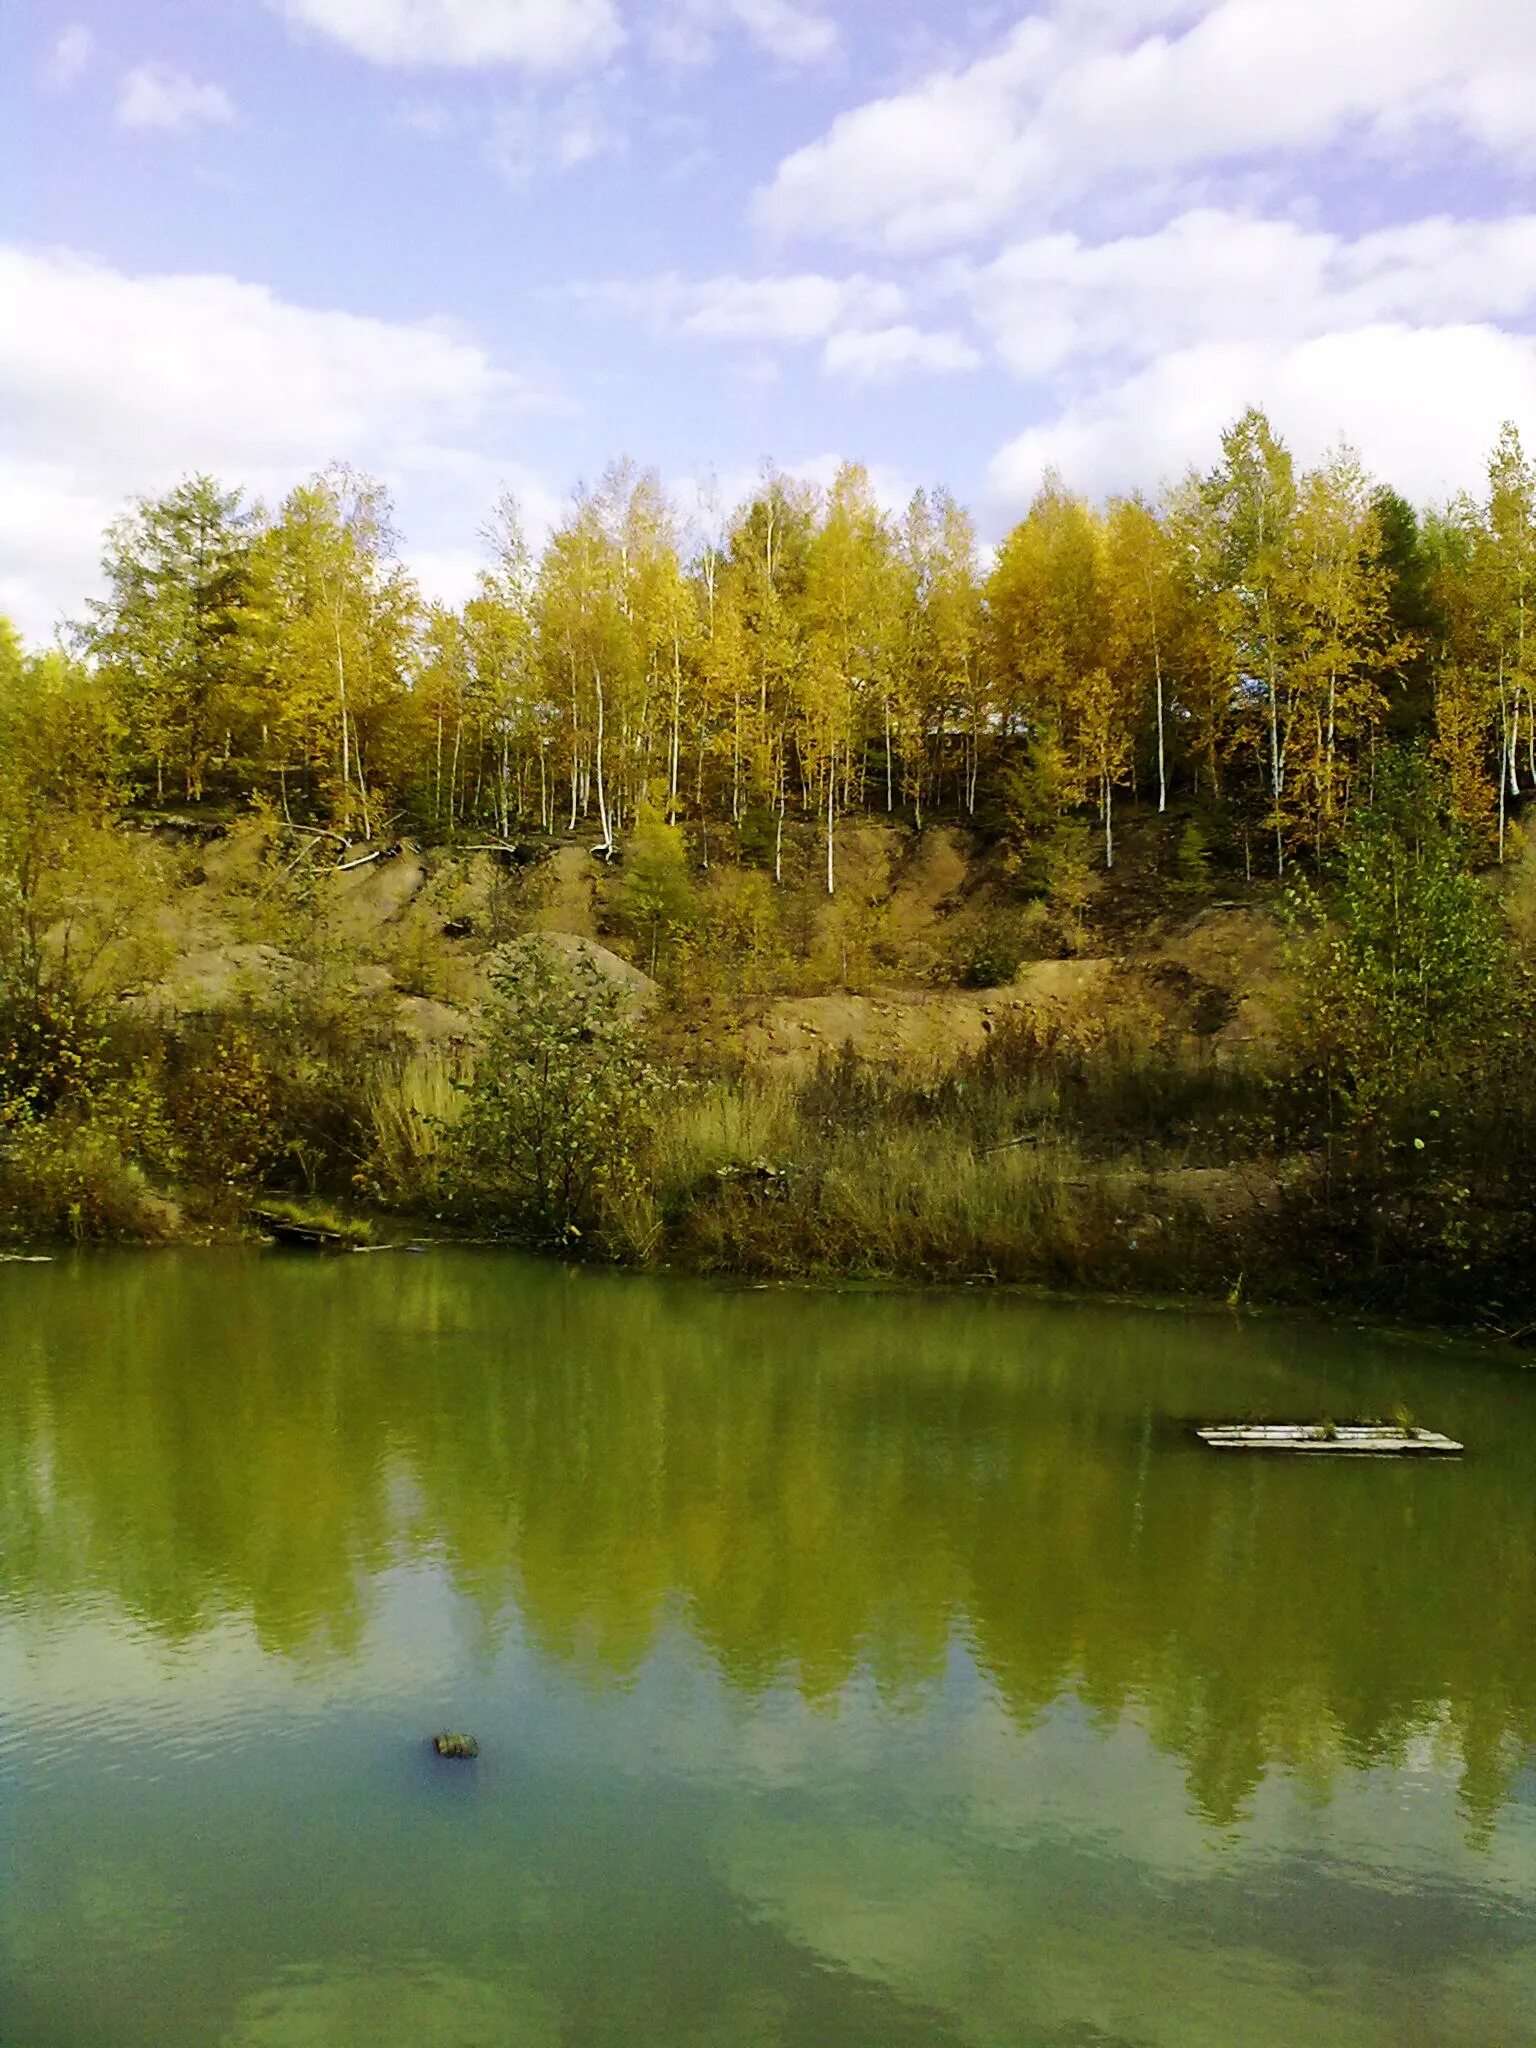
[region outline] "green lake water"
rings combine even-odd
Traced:
[[[449,1250],[423,1256],[113,1255],[0,1267],[0,2042],[9,2048],[891,2048],[920,2043],[1015,2048],[1523,2048],[1536,2044],[1536,1377],[1492,1356],[1325,1327],[977,1295],[828,1294],[713,1288]],[[1387,1413],[1397,1404],[1468,1443],[1463,1461],[1229,1459],[1190,1440],[1191,1419]],[[437,1762],[427,1739],[445,1726],[479,1735],[477,1763]]]

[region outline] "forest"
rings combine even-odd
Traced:
[[[893,517],[851,464],[824,490],[771,471],[743,506],[680,515],[655,472],[614,464],[534,552],[510,496],[492,508],[475,590],[459,608],[424,601],[407,569],[384,487],[336,466],[269,508],[206,476],[131,506],[104,537],[102,593],[43,651],[0,632],[0,1209],[13,1233],[137,1234],[98,1186],[103,1164],[184,1197],[212,1103],[250,1106],[208,1177],[229,1193],[278,1184],[635,1256],[781,1272],[871,1271],[1362,1299],[1523,1329],[1529,1310],[1530,951],[1506,912],[1536,770],[1536,655],[1525,639],[1536,561],[1536,470],[1509,424],[1488,459],[1486,492],[1417,510],[1344,448],[1305,471],[1254,409],[1224,434],[1219,461],[1162,494],[1089,503],[1053,474],[995,550],[947,491],[920,491]],[[238,818],[260,824],[271,942],[318,964],[337,947],[304,890],[318,845],[342,868],[406,846],[538,864],[573,836],[615,874],[604,933],[662,983],[672,1019],[721,990],[809,989],[819,901],[844,917],[814,986],[869,984],[874,954],[848,937],[877,899],[847,849],[859,820],[917,837],[946,820],[987,867],[991,922],[950,978],[1003,985],[1033,949],[1082,952],[1092,893],[1120,874],[1128,842],[1160,846],[1142,923],[1234,890],[1287,932],[1287,1021],[1279,1059],[1196,1060],[1149,1030],[1017,1030],[988,1046],[966,1082],[830,1062],[790,1100],[723,1056],[710,1065],[621,1015],[612,989],[513,959],[492,963],[482,1037],[514,1071],[559,1069],[591,1114],[560,1140],[585,1163],[561,1194],[513,1186],[505,1164],[548,1108],[460,1072],[434,1075],[336,993],[147,1027],[126,967],[100,968],[158,889],[122,829]],[[1280,1256],[1275,1204],[1196,1216],[1158,1175],[1260,1165],[1285,1208]],[[766,1150],[796,1163],[796,1202],[762,1200],[738,1175]],[[233,1197],[192,1209],[212,1229],[239,1211]],[[503,903],[498,945],[531,928]],[[908,1189],[900,1213],[859,1175]],[[1124,1217],[1157,1213],[1156,1252]],[[602,1051],[613,1092],[584,1078]]]
[[[400,558],[387,492],[371,479],[337,467],[298,488],[274,511],[204,476],[129,510],[105,538],[104,591],[54,649],[25,662],[11,635],[0,658],[12,707],[29,672],[39,729],[68,728],[58,777],[158,802],[251,795],[355,837],[595,828],[607,846],[647,810],[704,834],[712,822],[819,820],[830,848],[836,819],[853,811],[974,814],[1002,800],[1034,827],[1089,806],[1112,864],[1116,803],[1197,793],[1249,868],[1318,859],[1334,846],[1385,745],[1420,741],[1445,772],[1456,817],[1481,853],[1502,856],[1513,804],[1536,779],[1536,712],[1525,616],[1536,567],[1536,472],[1511,424],[1490,456],[1487,495],[1419,513],[1344,450],[1303,473],[1257,410],[1232,425],[1213,471],[1188,477],[1155,505],[1133,495],[1097,509],[1048,476],[1027,515],[988,556],[968,512],[943,491],[918,492],[899,519],[884,515],[861,468],[845,466],[825,493],[775,473],[735,512],[684,530],[655,473],[620,463],[583,491],[536,559],[510,497],[493,510],[477,589],[459,610],[423,602]]]

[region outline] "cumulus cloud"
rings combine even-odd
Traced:
[[[71,85],[89,65],[96,53],[96,39],[88,27],[80,23],[73,23],[66,27],[58,36],[51,50],[46,68],[46,78],[51,85],[61,88]]]
[[[339,456],[369,466],[422,497],[489,503],[499,466],[488,453],[499,419],[532,396],[473,343],[432,326],[404,324],[303,307],[227,276],[134,276],[68,255],[0,248],[0,299],[11,313],[0,334],[0,556],[7,564],[0,602],[29,632],[42,633],[59,613],[76,611],[93,582],[101,529],[130,494],[163,490],[189,471],[207,470],[269,497],[279,497],[300,476]]]
[[[994,51],[970,65],[936,71],[907,90],[873,100],[840,115],[822,137],[785,158],[757,203],[761,222],[779,233],[833,234],[913,249],[966,239],[1030,210],[1056,209],[1105,181],[1158,177],[1360,139],[1395,148],[1436,130],[1521,162],[1536,153],[1536,11],[1523,0],[1331,0],[1190,0],[1184,6],[1060,0],[1051,11],[1029,16]]]
[[[987,266],[955,272],[1004,360],[1021,375],[1040,378],[1071,367],[1079,374],[1105,360],[1141,361],[1198,343],[1293,342],[1385,321],[1413,325],[1522,318],[1536,310],[1536,213],[1478,222],[1433,217],[1353,238],[1277,220],[1206,208],[1184,213],[1153,233],[1094,243],[1067,232],[1033,237],[1013,245]]]
[[[145,63],[128,72],[122,79],[117,106],[117,120],[122,127],[142,131],[185,132],[198,126],[226,124],[234,119],[234,105],[227,92],[216,83],[197,81],[165,64]]]
[[[960,335],[952,331],[927,331],[905,323],[874,329],[846,329],[830,335],[823,350],[823,365],[828,372],[861,383],[882,382],[911,371],[947,374],[977,369],[983,359],[978,351]]]
[[[1346,434],[1376,472],[1416,499],[1435,499],[1478,484],[1484,458],[1503,420],[1536,411],[1536,213],[1473,222],[1435,216],[1352,237],[1282,221],[1205,208],[1182,214],[1154,233],[1093,242],[1069,233],[1027,237],[982,267],[958,266],[949,273],[1006,364],[1037,386],[1048,414],[998,451],[988,477],[998,509],[1011,515],[1027,504],[1048,464],[1091,494],[1150,487],[1215,455],[1220,429],[1249,403],[1262,404],[1304,460],[1314,461]]]
[[[1158,484],[1215,458],[1221,429],[1251,402],[1261,404],[1300,459],[1313,463],[1346,436],[1371,469],[1417,502],[1433,501],[1480,484],[1483,461],[1504,419],[1536,417],[1536,340],[1483,324],[1407,325],[1391,321],[1294,340],[1212,341],[1175,348],[1118,382],[1069,404],[1002,447],[991,463],[988,480],[996,511],[1011,518],[1024,509],[1049,465],[1058,468],[1073,487],[1097,496]]]
[[[554,71],[605,59],[619,47],[624,34],[612,0],[268,0],[294,22],[323,35],[380,65],[463,67],[515,65],[538,71]]]
[[[909,372],[952,373],[977,368],[984,358],[972,344],[954,330],[929,331],[905,320],[909,294],[899,285],[861,273],[838,277],[811,272],[751,277],[729,274],[690,282],[673,274],[641,280],[575,286],[571,296],[599,308],[637,316],[659,333],[682,339],[772,348],[822,343],[821,364],[827,373],[857,384],[884,382]],[[753,362],[754,377],[777,374],[772,355]]]

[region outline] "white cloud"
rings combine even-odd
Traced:
[[[120,508],[120,496],[95,486],[70,464],[13,458],[0,453],[0,614],[10,619],[30,642],[45,643],[59,618],[79,613],[85,593],[96,586],[100,535]]]
[[[909,372],[950,373],[975,369],[984,360],[977,349],[955,330],[927,331],[904,319],[909,295],[897,284],[861,273],[838,277],[809,272],[755,277],[727,274],[691,282],[674,275],[573,287],[571,296],[599,308],[639,317],[658,332],[683,339],[770,348],[822,343],[822,369],[854,383],[879,383]],[[773,357],[756,357],[749,366],[756,382],[777,374]]]
[[[829,336],[823,351],[823,366],[829,373],[844,376],[857,383],[881,382],[913,370],[942,373],[964,372],[978,367],[983,360],[977,350],[960,335],[952,331],[928,332],[906,323],[881,328],[843,330]]]
[[[503,491],[510,491],[517,503],[524,534],[531,548],[538,552],[569,509],[569,500],[550,488],[541,475],[520,465],[495,465],[477,461],[461,480],[459,502],[461,511],[467,504],[476,516],[459,522],[458,531],[475,533]],[[416,547],[407,543],[405,557],[423,595],[429,600],[454,607],[475,593],[478,576],[487,565],[487,548],[480,542],[473,546],[461,543]]]
[[[674,275],[651,279],[576,287],[575,296],[597,305],[637,314],[662,331],[696,339],[753,342],[806,343],[823,340],[844,327],[889,322],[905,310],[905,294],[899,287],[861,274],[840,278],[811,273],[749,278],[728,274],[690,283]]]
[[[1220,431],[1248,404],[1262,404],[1303,461],[1314,461],[1346,435],[1378,474],[1420,501],[1475,486],[1502,419],[1536,414],[1536,338],[1528,331],[1536,312],[1536,213],[1483,221],[1420,219],[1351,239],[1312,227],[1207,208],[1180,215],[1156,232],[1093,243],[1069,233],[1028,237],[983,266],[954,265],[947,274],[1009,366],[1054,399],[1055,411],[998,451],[988,477],[999,511],[1015,515],[1031,498],[1047,465],[1057,466],[1073,486],[1096,495],[1159,483],[1216,456]]]
[[[966,67],[937,71],[913,87],[844,112],[821,138],[787,157],[758,201],[760,220],[778,233],[833,234],[915,248],[968,238],[1029,208],[1053,210],[1103,181],[1141,180],[1361,138],[1398,149],[1436,128],[1521,161],[1536,151],[1536,8],[1521,0],[1265,0],[1189,0],[1188,6],[1091,4],[1058,0],[1052,12],[1028,17],[989,55]]]
[[[712,55],[720,32],[737,27],[766,52],[791,65],[810,65],[823,62],[836,52],[839,40],[836,22],[820,7],[794,0],[665,0],[663,5],[647,9],[646,24],[651,46],[668,61],[685,64],[703,63]]]
[[[185,132],[199,125],[228,123],[234,119],[234,106],[226,90],[214,83],[200,83],[168,66],[148,62],[123,75],[117,107],[117,120],[122,127],[143,131]]]
[[[10,313],[0,331],[0,556],[8,564],[0,601],[30,633],[42,633],[60,612],[76,612],[94,581],[101,528],[130,494],[163,490],[189,471],[206,470],[274,499],[302,475],[339,456],[372,468],[445,519],[480,518],[501,470],[492,452],[500,419],[530,395],[473,344],[431,325],[409,325],[296,306],[257,286],[220,276],[131,276],[75,257],[0,248],[0,298]]]
[[[49,83],[58,88],[68,87],[85,70],[95,56],[97,48],[96,38],[85,24],[75,23],[66,27],[55,41],[46,66],[46,75]]]
[[[830,17],[815,7],[791,4],[789,0],[730,0],[729,11],[738,23],[770,53],[792,64],[810,64],[825,60],[836,50],[838,42],[837,27]]]
[[[1183,214],[1154,233],[1093,244],[1067,233],[1034,237],[1014,245],[986,267],[954,273],[1005,361],[1023,376],[1040,377],[1106,360],[1140,361],[1200,343],[1294,342],[1382,321],[1421,324],[1517,319],[1536,311],[1536,213],[1478,222],[1435,217],[1351,239],[1295,224],[1206,208]]]
[[[605,59],[619,47],[624,35],[612,0],[268,0],[294,22],[317,31],[375,63],[384,65],[464,67],[515,65],[538,71],[552,71]]]
[[[1071,486],[1097,496],[1138,487],[1152,489],[1193,464],[1205,467],[1217,456],[1220,431],[1249,404],[1261,404],[1302,462],[1313,462],[1346,436],[1374,472],[1419,503],[1480,484],[1484,460],[1504,418],[1536,418],[1536,340],[1487,325],[1446,324],[1416,328],[1388,322],[1296,340],[1212,342],[1176,348],[1106,390],[1067,405],[1051,420],[1031,427],[997,452],[988,480],[999,512],[1014,517],[1028,504],[1047,465],[1058,468]]]
[[[1051,31],[1042,23],[1028,22],[1015,33],[1002,53],[960,72],[938,73],[910,92],[866,103],[837,117],[826,136],[787,157],[757,203],[760,220],[773,231],[883,238],[895,246],[920,246],[958,238],[1005,215],[1026,178],[1026,158],[1033,157],[1036,173],[1045,171],[1044,151],[1022,139],[1018,96],[1034,50],[1051,41]]]

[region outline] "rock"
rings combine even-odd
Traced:
[[[479,1756],[479,1741],[472,1735],[460,1732],[443,1732],[433,1737],[433,1749],[439,1757],[451,1760],[471,1760]]]
[[[634,1009],[648,1007],[659,994],[659,985],[653,978],[592,938],[569,932],[545,931],[529,936],[550,952],[567,960],[582,960],[620,990]]]
[[[464,1046],[475,1038],[474,1018],[465,1009],[417,995],[402,995],[395,1002],[395,1024],[401,1033],[418,1046],[450,1049]]]

